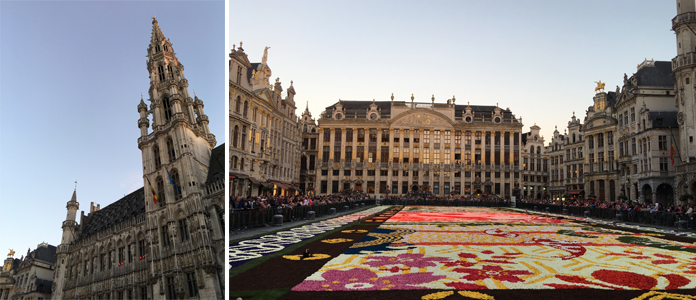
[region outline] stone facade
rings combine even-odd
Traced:
[[[230,54],[229,71],[229,134],[230,196],[257,196],[265,190],[277,195],[293,194],[299,179],[300,143],[301,139],[294,97],[296,93],[291,81],[290,87],[286,90],[286,97],[282,99],[283,88],[279,78],[276,78],[274,86],[270,84],[271,70],[267,63],[268,46],[264,51],[261,63],[251,63],[240,42],[240,46],[233,48]]]
[[[549,198],[548,187],[549,187],[548,176],[549,172],[548,157],[544,143],[544,138],[540,134],[540,127],[535,124],[530,127],[530,132],[522,134],[522,141],[523,146],[522,157],[522,181],[523,181],[521,198],[526,199],[531,198],[536,199]]]
[[[594,197],[599,201],[606,201],[611,202],[616,201],[618,194],[618,169],[615,163],[618,157],[615,148],[617,135],[616,134],[617,121],[615,117],[615,113],[616,93],[600,91],[593,98],[594,105],[588,108],[584,122],[583,130],[584,142],[584,177],[585,189],[587,196]]]
[[[14,275],[15,283],[13,288],[7,299],[49,299],[51,296],[53,282],[54,268],[56,261],[56,247],[45,243],[40,243],[34,251],[27,250],[27,255],[20,260]]]
[[[491,106],[456,105],[454,96],[445,103],[435,103],[434,96],[429,103],[415,102],[412,95],[410,101],[395,101],[392,95],[391,101],[340,101],[326,108],[318,121],[318,137],[315,188],[318,194],[330,194],[348,190],[359,190],[374,196],[381,194],[403,195],[415,191],[424,191],[440,196],[453,194],[460,195],[488,194],[503,197],[520,196],[521,168],[520,163],[522,148],[521,119],[516,118],[509,109]]]
[[[318,127],[308,108],[308,104],[300,119],[300,123],[302,143],[301,145],[302,149],[300,164],[300,190],[304,191],[308,194],[314,194],[316,190],[314,185],[316,181],[316,167],[318,160],[318,148],[319,134]]]
[[[564,133],[561,135],[556,127],[551,141],[547,147],[550,165],[549,171],[550,181],[549,188],[552,199],[563,201],[572,198],[584,198],[585,193],[584,186],[584,156],[583,158],[584,145],[582,125],[574,113]]]
[[[67,216],[63,224],[63,236],[57,250],[52,299],[222,299],[224,295],[224,277],[223,268],[225,260],[224,199],[224,145],[214,148],[217,139],[208,129],[208,119],[203,110],[203,102],[195,95],[191,98],[188,91],[188,83],[170,42],[163,34],[153,17],[151,42],[147,50],[148,57],[147,66],[150,77],[149,108],[142,99],[137,107],[140,117],[138,124],[142,135],[138,138],[138,146],[142,153],[144,187],[105,207],[91,205],[87,215],[83,213],[78,224],[75,213],[79,207],[75,191],[67,206]]]

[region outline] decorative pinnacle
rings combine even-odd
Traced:
[[[391,97],[391,101],[395,100],[394,99],[394,95],[392,92]]]
[[[291,83],[290,85],[292,88],[293,84],[293,81],[291,79]]]
[[[414,95],[413,92],[411,97],[412,103],[414,100]]]
[[[432,100],[433,103],[435,100],[434,94],[433,93],[431,100]]]
[[[375,104],[375,99],[373,97],[373,104]]]
[[[454,104],[456,100],[455,96],[453,94],[452,103]]]

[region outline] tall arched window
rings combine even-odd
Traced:
[[[237,165],[237,157],[235,156],[234,155],[231,159],[231,163],[230,167],[231,169],[235,169],[236,170],[238,166]]]
[[[171,137],[170,136],[167,140],[167,152],[169,157],[169,161],[170,163],[174,161],[175,159],[175,149],[173,145],[173,141]]]
[[[182,188],[183,188],[179,182],[179,175],[177,170],[176,169],[172,169],[171,173],[170,173],[172,181],[174,182],[175,187],[173,187],[174,189],[175,200],[180,200],[182,197]]]
[[[242,149],[244,149],[246,148],[247,132],[247,127],[245,126],[243,126],[241,136],[242,137],[241,141],[241,145]]]
[[[158,71],[159,79],[160,81],[164,81],[165,79],[164,67],[161,65],[159,65],[157,69]]]
[[[172,115],[172,111],[170,102],[168,97],[164,97],[162,103],[163,101],[163,105],[165,121],[169,121]]]
[[[155,166],[155,170],[157,170],[159,169],[161,165],[160,152],[158,145],[155,145],[153,149],[154,159]]]
[[[240,111],[241,103],[241,97],[239,96],[238,95],[237,100],[235,106],[235,111],[238,113],[242,112]]]
[[[244,102],[243,115],[245,117],[249,116],[248,115],[249,102],[247,101]]]
[[[164,186],[163,182],[162,177],[158,176],[156,179],[156,185],[158,202],[161,208],[166,203],[166,199],[165,195]]]
[[[237,147],[238,143],[239,128],[236,124],[233,131],[232,143],[234,147]]]

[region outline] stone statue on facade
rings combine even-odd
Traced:
[[[264,52],[262,58],[262,63],[264,66],[267,62],[268,49],[271,47],[266,46],[264,50]]]

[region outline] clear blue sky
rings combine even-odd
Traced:
[[[152,29],[151,17],[156,14],[160,26],[184,66],[191,93],[195,92],[204,102],[210,128],[219,143],[223,143],[227,116],[224,111],[226,62],[224,1],[188,2],[175,1],[63,2],[41,1],[33,2],[0,1],[0,255],[5,256],[11,247],[19,258],[42,241],[58,246],[62,234],[61,225],[66,216],[66,202],[70,200],[77,179],[77,197],[81,210],[89,211],[90,202],[104,206],[143,186],[141,156],[137,143],[140,133],[137,123],[139,116],[137,108],[142,93],[147,100],[149,80],[145,62]]]
[[[676,54],[675,36],[671,29],[671,20],[676,14],[676,1],[670,0],[496,1],[359,1],[236,1],[230,4],[229,43],[238,45],[241,40],[251,62],[260,62],[264,47],[269,46],[268,62],[274,77],[279,77],[286,88],[293,79],[300,114],[307,101],[314,117],[339,99],[388,101],[392,92],[397,100],[409,100],[413,92],[416,101],[429,102],[432,95],[441,103],[455,95],[458,104],[499,105],[504,108],[509,107],[517,117],[523,116],[524,132],[536,123],[549,143],[556,124],[562,134],[574,112],[582,119],[594,96],[595,80],[605,82],[608,92],[623,83],[623,73],[631,75],[644,59],[671,60]]]

